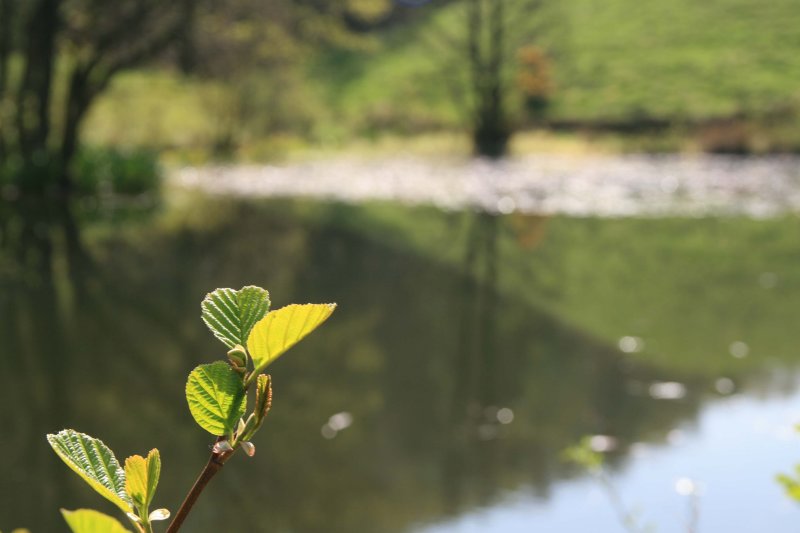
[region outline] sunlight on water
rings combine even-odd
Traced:
[[[650,385],[649,390],[649,394],[652,398],[662,400],[677,400],[686,397],[686,388],[683,384],[676,382],[657,382]]]

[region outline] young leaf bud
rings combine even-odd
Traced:
[[[257,377],[256,388],[256,396],[254,412],[257,424],[260,424],[271,408],[272,398],[271,376],[269,375],[262,374]]]
[[[161,508],[153,511],[150,513],[148,519],[151,521],[156,521],[165,520],[169,518],[170,514],[169,510],[165,508]]]
[[[240,419],[237,427],[236,436],[236,442],[237,442],[251,438],[257,428],[256,424],[255,415],[251,413],[246,420]]]
[[[234,450],[230,444],[227,440],[223,440],[215,443],[212,449],[213,453],[218,454],[228,452]]]
[[[237,345],[227,352],[228,358],[230,362],[234,369],[238,370],[242,369],[246,369],[247,363],[247,354],[245,349],[241,345]]]
[[[243,441],[242,443],[241,441],[241,446],[244,451],[249,457],[253,457],[255,453],[255,447],[252,443],[247,441]]]

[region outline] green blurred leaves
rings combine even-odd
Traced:
[[[777,480],[783,487],[788,497],[800,502],[800,480],[800,466],[797,467],[795,467],[795,474],[796,478],[793,478],[787,475],[781,474],[777,476]]]
[[[783,474],[776,475],[776,480],[782,485],[787,496],[800,503],[800,464],[794,467],[794,476]],[[796,425],[794,429],[800,433],[800,425]]]
[[[604,466],[604,458],[602,453],[594,450],[591,445],[591,437],[585,436],[579,443],[569,447],[562,451],[561,456],[563,460],[574,464],[589,471],[594,472],[598,471]]]
[[[204,429],[213,435],[220,436],[232,434],[238,420],[244,415],[246,407],[246,398],[244,385],[241,376],[234,371],[227,363],[219,361],[214,363],[199,366],[190,373],[186,386],[186,396],[190,411],[196,422]]]

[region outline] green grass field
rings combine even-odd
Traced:
[[[515,66],[515,50],[524,45],[537,45],[551,57],[554,91],[549,111],[550,119],[584,122],[634,121],[645,118],[666,119],[681,124],[740,116],[800,145],[800,111],[800,11],[795,0],[710,0],[702,3],[689,0],[571,0],[562,2],[548,1],[536,12],[513,13],[508,35],[510,65]],[[298,140],[331,146],[347,144],[355,137],[373,138],[388,134],[403,136],[465,127],[463,48],[459,46],[465,24],[463,6],[457,2],[438,7],[429,3],[427,16],[374,34],[369,45],[350,51],[321,51],[290,73],[260,73],[237,86],[186,80],[169,73],[144,72],[122,75],[95,109],[85,130],[90,143],[146,144],[191,149],[217,143],[232,131],[239,145],[247,145],[246,158],[269,157],[273,149],[259,146],[263,138],[279,136],[281,151]],[[513,116],[523,122],[518,96],[512,90],[509,100]],[[239,110],[230,102],[245,101]]]
[[[800,93],[800,10],[794,0],[711,0],[706,2],[650,0],[571,0],[547,3],[539,12],[522,15],[508,38],[515,44],[535,44],[551,52],[556,88],[552,112],[554,117],[574,119],[602,119],[644,116],[696,119],[730,115],[741,111],[758,113],[797,103]],[[356,75],[338,82],[346,84],[346,88],[336,87],[333,93],[344,110],[404,107],[402,102],[410,102],[410,115],[420,114],[420,109],[446,123],[453,121],[454,113],[447,77],[452,71],[443,70],[441,65],[458,63],[461,51],[447,45],[438,35],[461,36],[465,25],[461,6],[453,3],[419,25],[384,36],[385,50],[375,55],[361,55],[359,64],[349,68]]]

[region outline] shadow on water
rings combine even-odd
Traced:
[[[2,413],[8,466],[0,480],[3,526],[26,526],[37,532],[61,530],[56,509],[89,506],[112,512],[61,465],[47,447],[43,434],[69,426],[102,438],[121,458],[159,446],[165,464],[157,504],[174,510],[207,456],[208,436],[195,427],[184,405],[183,383],[192,366],[224,356],[199,319],[199,300],[213,287],[258,284],[270,288],[275,307],[298,301],[336,301],[340,305],[333,320],[274,367],[275,403],[254,459],[234,460],[209,489],[186,525],[189,531],[362,531],[404,531],[500,500],[508,491],[526,489],[545,496],[554,482],[572,474],[558,461],[558,453],[586,433],[614,434],[621,442],[620,459],[627,445],[657,435],[698,411],[701,394],[690,394],[681,402],[665,402],[631,394],[631,384],[671,378],[665,372],[623,358],[615,346],[574,328],[522,298],[497,290],[507,265],[498,242],[508,225],[502,218],[484,214],[452,215],[452,233],[467,232],[461,262],[455,266],[367,236],[346,222],[355,208],[338,205],[217,203],[203,203],[177,221],[163,215],[127,231],[102,231],[102,222],[94,222],[81,241],[72,212],[62,206],[5,205],[2,218],[1,311],[2,386],[9,408]],[[353,425],[323,436],[320,429],[336,412],[352,415]],[[541,236],[547,220],[536,219],[528,233]],[[687,384],[698,391],[709,383]]]

